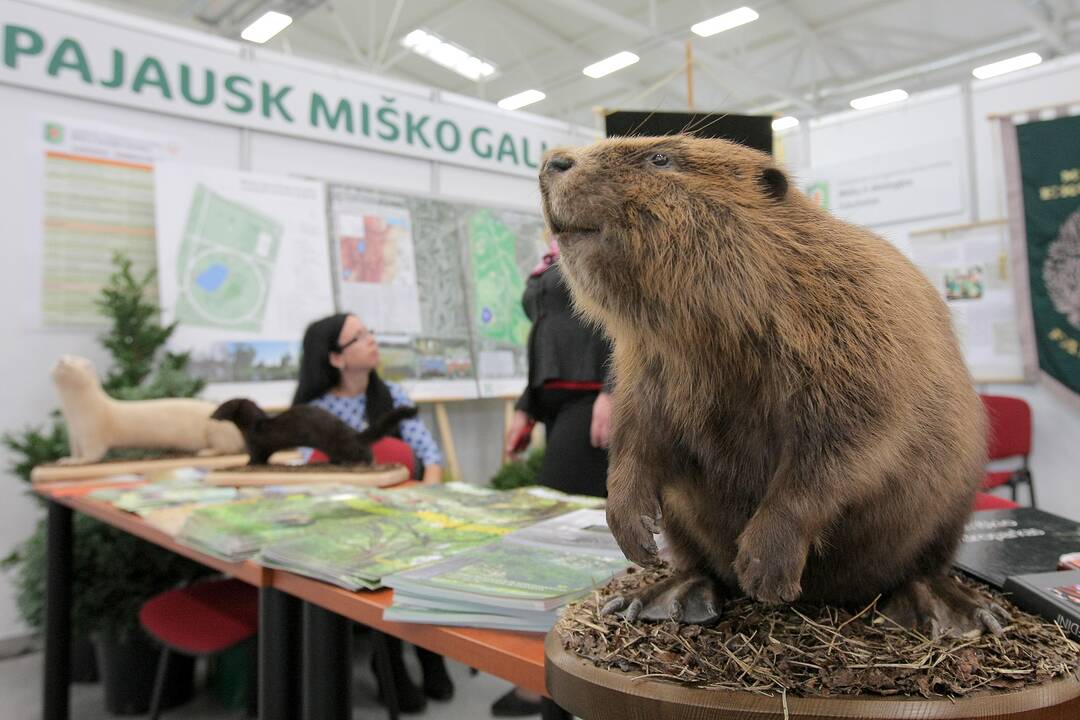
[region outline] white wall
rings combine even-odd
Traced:
[[[840,165],[860,160],[943,143],[954,143],[961,148],[965,147],[966,130],[962,112],[963,104],[959,88],[945,88],[916,96],[894,109],[884,108],[873,111],[841,113],[811,122],[808,130],[790,148],[798,157],[787,159],[788,166],[800,180],[809,180],[810,168]],[[909,249],[908,234],[916,230],[971,222],[970,209],[965,208],[954,214],[937,216],[916,222],[897,223],[873,228],[907,253]],[[965,198],[970,194],[968,173],[964,173],[961,181]],[[967,152],[961,151],[961,168],[968,162]]]
[[[43,423],[57,403],[46,371],[61,354],[72,353],[88,356],[102,369],[109,358],[96,341],[97,330],[42,328],[32,321],[32,301],[42,277],[24,269],[37,266],[33,259],[34,248],[24,239],[39,236],[30,223],[41,222],[41,215],[23,211],[40,205],[40,183],[32,177],[34,165],[32,153],[39,151],[40,116],[44,114],[150,128],[164,135],[172,135],[184,142],[188,162],[233,167],[239,162],[240,131],[220,126],[214,126],[0,85],[0,158],[4,159],[0,167],[0,226],[8,269],[0,286],[0,332],[5,339],[0,356],[0,378],[4,388],[0,405],[0,432],[17,431],[29,425]],[[38,505],[24,494],[25,487],[6,471],[11,461],[10,453],[0,448],[0,466],[5,470],[0,477],[0,556],[30,534],[38,514]],[[2,573],[0,577],[0,639],[25,632],[15,613],[10,574]]]
[[[915,95],[908,102],[871,111],[841,113],[815,121],[783,135],[784,160],[795,175],[806,175],[811,167],[833,165],[943,141],[955,142],[960,146],[966,170],[963,178],[966,206],[962,212],[913,223],[903,223],[874,228],[905,252],[909,252],[908,234],[914,230],[1006,218],[1003,168],[997,126],[987,115],[1025,110],[1050,105],[1080,103],[1080,54],[1049,62],[1036,68],[989,81],[973,81],[968,89],[956,86]],[[1077,480],[1080,461],[1080,400],[1065,398],[1039,383],[980,385],[980,392],[1022,397],[1030,403],[1033,413],[1033,453],[1030,461],[1040,507],[1080,521],[1080,494]]]

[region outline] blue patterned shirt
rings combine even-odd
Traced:
[[[367,426],[365,415],[366,405],[366,395],[362,393],[351,397],[343,397],[328,393],[308,403],[328,411],[356,430],[363,431]],[[443,459],[437,443],[421,419],[417,417],[400,422],[401,437],[412,449],[415,454],[425,466],[442,465]],[[410,407],[414,405],[400,385],[390,382],[386,382],[392,398],[394,408],[403,407]]]

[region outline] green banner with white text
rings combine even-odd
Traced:
[[[1080,394],[1080,117],[1063,117],[1056,119],[1026,123],[1015,127],[1022,186],[1028,276],[1035,345],[1040,369],[1074,392]]]

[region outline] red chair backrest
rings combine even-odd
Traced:
[[[1023,399],[1005,396],[981,395],[989,417],[990,431],[988,441],[989,459],[993,460],[1020,455],[1025,456],[1030,454],[1032,426],[1030,406]]]
[[[373,460],[377,464],[400,464],[406,467],[411,478],[415,473],[415,458],[411,446],[398,438],[390,437],[383,437],[372,445]],[[308,464],[326,463],[329,459],[327,455],[320,450],[314,449],[308,459]]]

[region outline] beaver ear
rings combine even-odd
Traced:
[[[765,169],[761,174],[760,179],[761,183],[765,190],[767,195],[774,200],[779,201],[785,197],[788,189],[788,180],[785,174],[781,170],[769,167]]]

